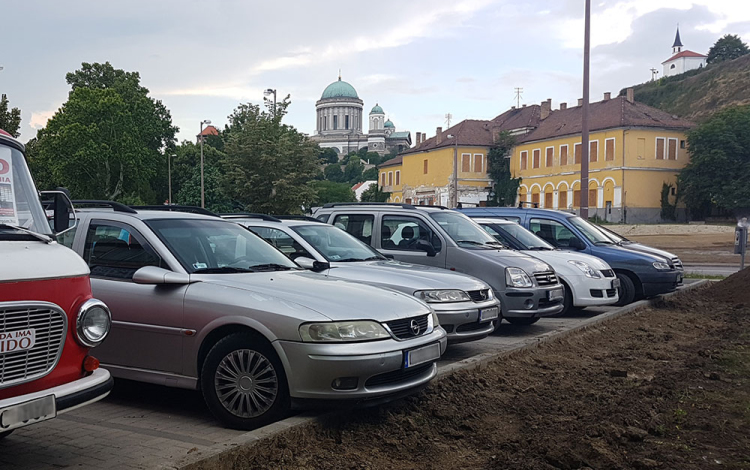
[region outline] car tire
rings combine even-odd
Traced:
[[[4,439],[5,438],[11,434],[15,430],[9,430],[11,431],[0,432],[0,440]]]
[[[208,407],[214,416],[227,427],[244,430],[251,430],[278,420],[288,412],[290,404],[288,386],[282,363],[269,343],[259,335],[247,332],[231,334],[218,341],[209,351],[201,369],[201,389]]]
[[[617,273],[616,276],[620,281],[619,293],[619,298],[617,303],[614,304],[617,306],[622,306],[627,305],[631,303],[635,300],[636,296],[635,286],[631,278],[627,274],[621,273]]]
[[[573,308],[573,296],[572,291],[568,285],[564,283],[562,283],[564,290],[563,310],[556,316],[562,316],[570,313]]]
[[[521,326],[531,325],[539,321],[539,317],[530,318],[526,317],[513,317],[509,318],[505,318],[508,322],[514,325]]]

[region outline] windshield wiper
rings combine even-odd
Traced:
[[[261,271],[284,271],[294,269],[291,267],[274,263],[268,263],[266,264],[262,264],[250,266],[249,269],[256,272]]]
[[[528,247],[528,250],[539,251],[549,251],[553,250],[552,248],[541,246],[535,246],[531,247]]]
[[[365,259],[359,258],[349,258],[337,260],[334,260],[334,262],[362,262],[367,261],[380,260],[384,259],[384,258],[377,256],[371,256],[373,257],[363,258]]]
[[[593,245],[598,245],[596,246],[603,245],[613,245],[614,243],[610,241],[598,241],[593,243],[595,244]]]
[[[485,246],[485,244],[483,243],[471,240],[457,240],[456,243],[465,243],[480,246]]]
[[[223,267],[201,268],[194,271],[193,270],[193,274],[206,274],[243,273],[256,272],[252,269],[241,268],[235,267],[225,266]]]
[[[50,243],[54,241],[52,237],[32,231],[22,227],[10,224],[0,224],[0,229],[6,229],[18,231],[30,236],[34,238],[45,242],[46,243]]]

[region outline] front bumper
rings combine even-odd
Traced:
[[[437,314],[440,325],[447,333],[448,343],[453,344],[476,340],[484,338],[494,331],[496,321],[500,315],[500,306],[497,301],[492,300],[478,303],[472,302],[448,303],[434,303],[430,304]],[[484,319],[480,320],[480,311],[492,309],[493,308],[498,308],[498,316],[494,318]]]
[[[611,305],[617,302],[619,298],[619,291],[615,285],[619,282],[616,277],[604,277],[597,279],[589,278],[584,275],[579,276],[565,276],[563,279],[570,287],[573,293],[573,305],[577,307]]]
[[[506,287],[505,291],[502,295],[503,308],[502,315],[507,318],[532,318],[550,316],[560,313],[563,309],[563,300],[549,301],[548,292],[564,287],[560,284],[550,286],[525,288],[516,288]],[[530,307],[527,307],[527,301],[530,301]]]
[[[446,332],[438,326],[432,333],[403,341],[390,339],[360,343],[329,344],[280,341],[274,343],[281,351],[289,371],[287,375],[291,399],[320,400],[369,400],[379,397],[395,395],[408,390],[417,389],[431,380],[437,373],[436,360],[406,369],[404,367],[404,352],[434,343],[439,344],[441,356],[445,351],[447,343]],[[333,388],[333,381],[342,378],[357,378],[356,387],[348,390],[338,390]]]
[[[113,387],[114,382],[108,370],[99,368],[90,375],[75,381],[55,387],[27,394],[0,400],[0,432],[8,431],[53,418],[60,414],[97,401],[107,396]],[[54,399],[54,407],[47,410],[43,415],[31,417],[24,422],[8,423],[4,422],[4,415],[7,411],[9,417],[23,407],[27,407],[30,403]]]
[[[683,279],[683,271],[674,270],[670,271],[656,272],[639,276],[643,287],[643,293],[644,297],[650,297],[675,291]]]

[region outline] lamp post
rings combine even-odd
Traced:
[[[273,116],[275,119],[276,115],[276,101],[277,93],[276,89],[269,89],[271,88],[264,90],[264,95],[267,96],[273,94]]]
[[[199,133],[200,141],[200,151],[201,173],[201,208],[205,208],[204,180],[204,161],[203,146],[204,136],[202,135],[203,131],[203,126],[212,124],[210,120],[203,120],[200,124],[200,135]]]
[[[168,191],[169,197],[168,201],[169,205],[173,204],[172,195],[171,174],[171,158],[178,156],[175,154],[169,154],[168,157]]]
[[[580,200],[580,216],[584,219],[588,219],[589,199],[589,112],[589,99],[590,45],[590,18],[591,0],[585,0],[584,56],[582,119],[581,167]]]
[[[447,135],[447,139],[455,139],[454,151],[453,160],[453,177],[451,183],[452,189],[451,199],[450,203],[452,208],[456,208],[458,205],[458,140],[458,136],[456,135],[451,134]]]

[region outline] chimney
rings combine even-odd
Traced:
[[[540,116],[541,120],[542,120],[546,119],[549,115],[551,111],[551,99],[542,102],[541,105],[541,112]]]
[[[525,108],[526,106],[526,104],[523,104],[522,107]]]
[[[415,137],[415,146],[419,146],[420,144],[420,140],[421,134],[420,132],[416,132]]]
[[[611,98],[611,92],[606,92],[605,91],[603,100],[606,101],[610,100]]]
[[[442,141],[442,127],[437,127],[436,132],[436,145],[439,145]]]
[[[560,110],[566,110],[567,108],[567,103],[565,102],[561,102],[560,105]]]
[[[628,102],[633,103],[634,103],[634,89],[632,88],[628,88],[626,92],[626,98]]]
[[[578,102],[577,106],[580,107],[583,105],[583,98],[579,98],[578,101]]]
[[[514,106],[511,107],[511,110],[515,110],[516,108],[515,104]]]

